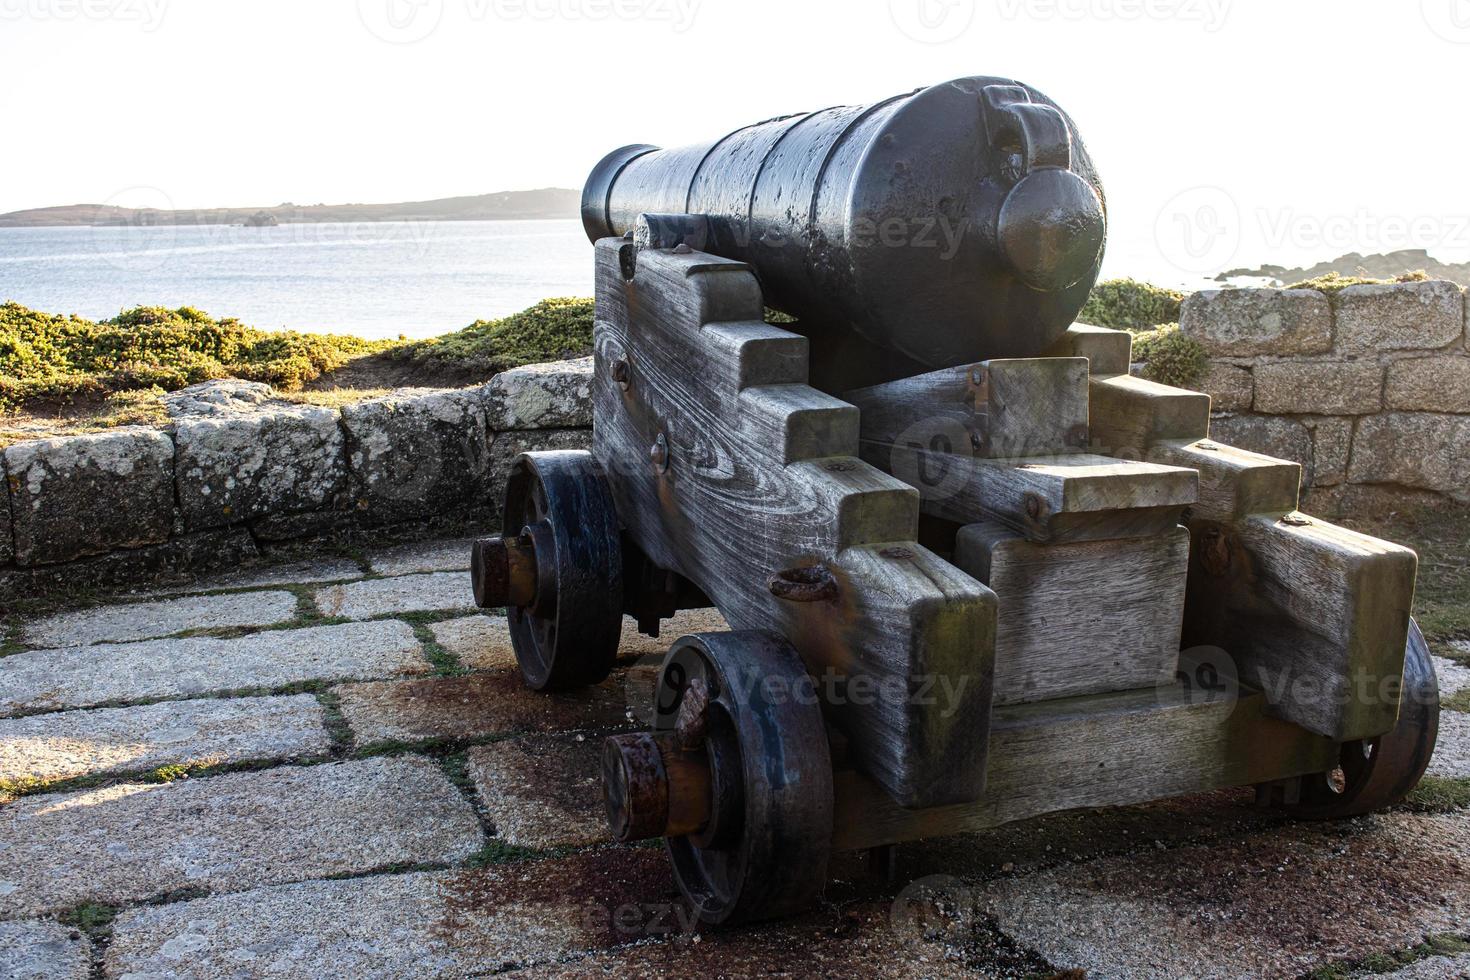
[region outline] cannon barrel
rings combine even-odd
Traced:
[[[1073,323],[1098,275],[1105,237],[1106,211],[1101,183],[1071,120],[1040,92],[1011,80],[971,76],[864,106],[832,108],[755,123],[711,142],[671,150],[636,144],[613,151],[596,166],[583,190],[582,218],[590,240],[626,234],[643,214],[703,214],[709,217],[706,251],[753,265],[771,306],[829,330],[855,331],[878,349],[895,352],[928,369],[986,359],[1037,356]]]

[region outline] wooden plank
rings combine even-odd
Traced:
[[[880,788],[851,769],[835,773],[834,848],[845,850],[976,831],[1054,811],[1131,804],[1169,797],[1266,782],[1330,770],[1337,764],[1338,745],[1267,715],[1264,697],[1249,693],[1239,699],[1201,700],[1177,686],[997,708],[991,730],[988,786],[983,797],[971,804],[916,811],[896,806]]]
[[[885,453],[864,442],[862,457],[918,489],[923,514],[963,524],[994,518],[1032,541],[1057,542],[1149,535],[1177,526],[1183,513],[1197,498],[1198,477],[1192,469],[1082,454],[1002,460],[973,459],[960,454],[933,453],[906,447],[891,447]]]
[[[1391,729],[1396,720],[1418,556],[1411,550],[1298,514],[1281,516],[1251,515],[1228,524],[1200,521],[1192,523],[1196,554],[1191,563],[1186,610],[1185,645],[1221,647],[1233,658],[1241,679],[1263,691],[1275,715],[1338,741],[1375,737]]]
[[[1200,441],[1208,436],[1210,399],[1208,395],[1155,383],[1145,379],[1121,376],[1091,380],[1090,424],[1093,450],[1105,455],[1131,459],[1147,459],[1149,448],[1161,441],[1172,440]]]
[[[1228,522],[1253,513],[1280,515],[1297,510],[1301,477],[1301,465],[1207,440],[1156,443],[1150,451],[1150,459],[1156,462],[1191,468],[1199,472],[1199,500],[1191,510],[1194,520]]]
[[[1081,357],[994,360],[955,367],[845,393],[843,399],[857,406],[862,414],[862,439],[877,446],[905,446],[945,452],[961,451],[980,458],[1008,458],[1055,455],[1086,450],[1088,437],[1087,361]]]
[[[995,654],[994,701],[999,705],[1154,686],[1172,679],[1178,662],[1190,536],[1182,526],[1148,537],[1049,545],[1027,541],[997,523],[983,523],[963,527],[956,538],[955,564],[992,588],[1000,601]]]
[[[1115,330],[1079,323],[1074,325],[1046,351],[1046,356],[1065,357],[1084,357],[1088,359],[1091,377],[1098,378],[1129,374],[1131,364],[1132,335],[1126,331]]]
[[[792,642],[829,696],[829,717],[849,735],[854,759],[887,793],[913,807],[974,799],[983,789],[990,714],[996,599],[987,587],[917,544],[918,493],[856,458],[856,409],[802,383],[808,342],[759,322],[762,296],[748,267],[705,255],[646,249],[628,258],[629,242],[608,238],[598,244],[594,380],[594,452],[605,468],[625,530],[655,564],[679,573],[704,591],[734,628],[774,630]],[[836,600],[803,604],[774,598],[769,578],[782,570],[821,564],[831,572],[839,587]],[[667,467],[651,464],[649,449],[661,435],[668,447]],[[627,387],[612,380],[611,364],[628,363]],[[946,686],[952,697],[932,697],[935,686]]]

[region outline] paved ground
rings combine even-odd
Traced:
[[[660,849],[609,845],[600,812],[597,754],[602,735],[630,728],[652,675],[644,660],[665,646],[628,630],[618,671],[599,688],[556,696],[534,695],[520,686],[503,619],[470,610],[465,541],[399,547],[366,558],[294,562],[15,625],[0,647],[0,899],[0,978],[461,976],[511,972],[533,977],[962,976],[1224,977],[1470,977],[1470,715],[1447,713],[1433,780],[1410,807],[1334,826],[1289,824],[1236,792],[1115,810],[1058,815],[974,835],[903,846],[892,882],[875,879],[857,856],[840,857],[822,907],[792,922],[714,934],[689,933]],[[1439,666],[1446,699],[1470,690],[1470,648],[1445,648]],[[685,613],[670,633],[720,628],[717,616]]]

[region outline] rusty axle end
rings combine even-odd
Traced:
[[[710,766],[704,753],[681,750],[673,733],[660,734],[641,733],[609,737],[605,740],[602,761],[605,805],[612,835],[620,844],[662,837],[684,836],[698,832],[709,823],[712,807]]]
[[[534,546],[530,535],[513,536],[495,536],[476,540],[472,547],[471,571],[474,599],[479,608],[528,607],[534,603],[537,590],[537,564]]]

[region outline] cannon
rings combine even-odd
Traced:
[[[596,255],[593,449],[519,455],[507,478],[500,533],[476,541],[471,565],[477,604],[506,612],[523,679],[537,691],[593,685],[613,670],[625,616],[651,635],[679,609],[716,606],[732,630],[677,637],[658,670],[647,732],[608,738],[603,755],[604,798],[616,840],[664,839],[679,887],[707,926],[793,914],[821,893],[832,853],[982,829],[1048,812],[1126,804],[1229,787],[1255,787],[1259,800],[1314,820],[1362,813],[1400,801],[1419,780],[1433,751],[1439,704],[1429,652],[1410,615],[1417,555],[1299,512],[1300,466],[1209,440],[1210,398],[1131,376],[1131,335],[1074,323],[1097,274],[1107,225],[1102,187],[1071,120],[1039,92],[1011,80],[973,76],[868,106],[782,117],[688,149],[621,148],[596,165],[583,194],[583,219]],[[952,231],[947,258],[913,233],[944,219]]]

